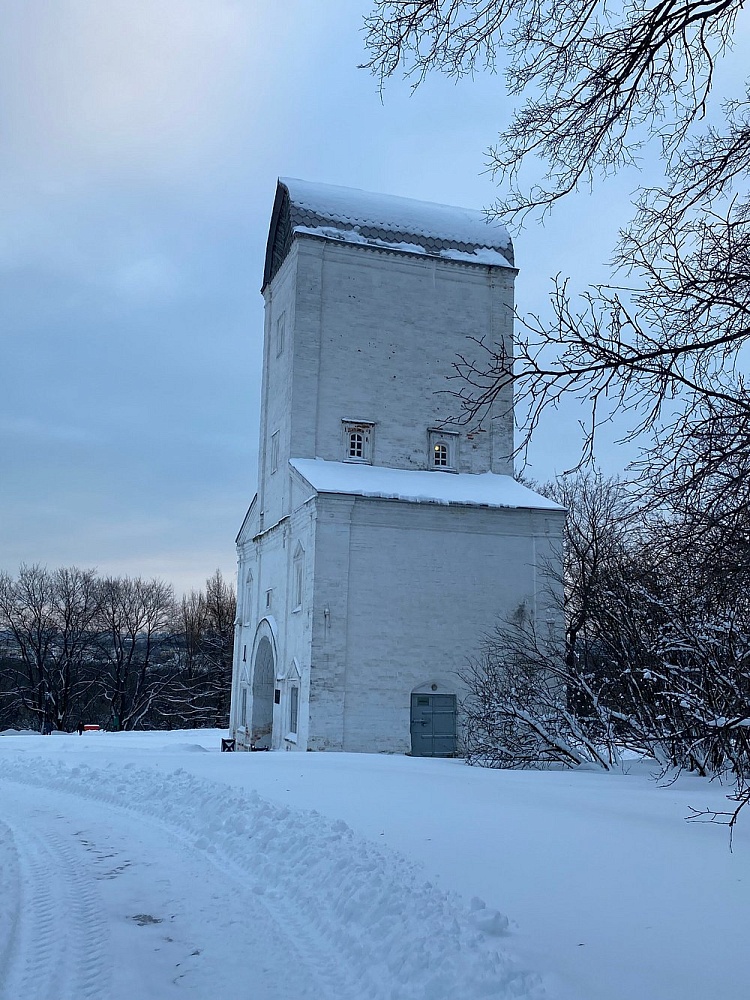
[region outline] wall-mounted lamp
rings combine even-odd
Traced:
[[[323,612],[326,625],[330,625],[330,611],[329,607],[326,606]]]

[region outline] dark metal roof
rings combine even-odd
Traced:
[[[488,220],[482,212],[391,196],[373,194],[358,190],[283,178],[278,183],[267,245],[263,288],[272,280],[291,249],[297,230],[329,239],[332,235],[345,241],[348,233],[352,242],[401,251],[440,255],[443,250],[471,254],[484,250],[496,251],[497,263],[506,267],[514,265],[512,242],[506,229],[497,223]],[[475,263],[492,263],[478,259]]]

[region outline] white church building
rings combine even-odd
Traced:
[[[400,752],[431,756],[461,752],[461,672],[496,622],[524,606],[543,629],[559,625],[549,592],[548,568],[560,555],[564,510],[514,480],[512,398],[499,398],[481,430],[451,422],[457,413],[453,364],[459,355],[480,354],[475,338],[511,354],[515,269],[511,240],[503,227],[486,222],[483,213],[285,178],[278,183],[268,239],[263,286],[265,319],[258,488],[238,535],[238,607],[232,688],[231,727],[239,748]]]

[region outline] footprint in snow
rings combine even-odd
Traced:
[[[140,926],[152,925],[161,923],[164,919],[155,917],[149,914],[136,914],[129,917]]]

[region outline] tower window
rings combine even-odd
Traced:
[[[429,443],[428,460],[430,468],[441,471],[457,471],[458,433],[441,429],[429,429]]]
[[[343,421],[344,447],[344,459],[349,462],[372,463],[373,424],[369,422],[363,422]]]
[[[272,434],[271,438],[270,461],[270,470],[272,474],[277,471],[279,462],[279,431],[277,431]]]
[[[276,353],[277,357],[281,355],[284,349],[286,320],[285,313],[282,312],[276,323]]]
[[[449,463],[448,458],[448,448],[446,444],[442,442],[438,442],[433,447],[433,465],[437,467],[447,467]]]

